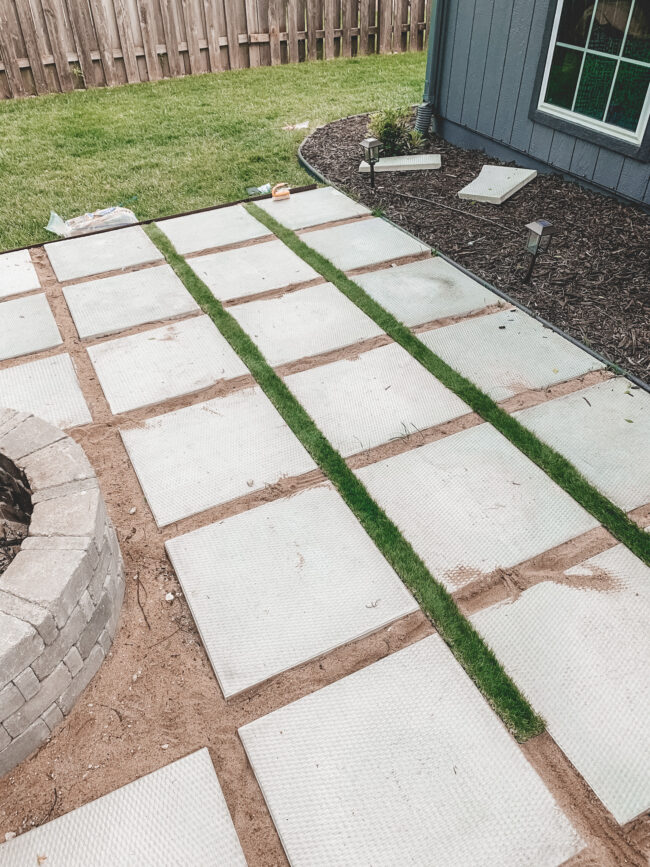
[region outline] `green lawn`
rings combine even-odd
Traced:
[[[0,200],[0,251],[53,238],[44,229],[52,209],[65,218],[108,205],[124,204],[142,220],[244,198],[248,186],[283,180],[297,185],[311,181],[295,160],[296,149],[306,131],[284,132],[281,126],[310,119],[312,127],[342,116],[387,106],[419,102],[423,88],[425,55],[420,53],[308,63],[236,71],[106,89],[98,89],[0,103],[0,175],[3,179]]]

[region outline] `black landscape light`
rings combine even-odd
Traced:
[[[555,229],[549,221],[543,220],[538,220],[526,225],[528,232],[526,247],[526,251],[531,254],[531,258],[528,270],[522,282],[527,283],[530,279],[538,254],[547,252],[549,248],[552,235],[555,233]]]
[[[363,153],[363,157],[365,161],[370,167],[370,176],[371,186],[373,189],[375,185],[374,168],[375,164],[379,161],[379,155],[381,143],[377,138],[372,137],[368,137],[361,142],[361,146]]]

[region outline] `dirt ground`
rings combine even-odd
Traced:
[[[592,348],[645,381],[650,381],[650,215],[640,208],[624,204],[555,175],[541,175],[500,206],[460,200],[456,193],[476,176],[487,159],[484,153],[460,149],[433,135],[422,150],[442,155],[442,168],[436,171],[376,174],[376,190],[371,190],[369,176],[359,174],[360,142],[367,133],[367,115],[335,121],[314,131],[301,146],[304,157],[326,178],[372,208],[381,210],[387,217]],[[548,254],[540,255],[529,285],[522,282],[530,258],[525,252],[526,224],[540,218],[551,220],[557,231]],[[490,158],[490,164],[503,164]]]

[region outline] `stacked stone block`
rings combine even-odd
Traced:
[[[60,430],[31,415],[0,408],[0,461],[6,473],[14,465],[17,482],[29,485],[33,509],[28,534],[14,560],[0,577],[0,776],[6,773],[41,745],[71,709],[100,666],[113,642],[124,592],[124,569],[116,533],[108,516],[95,474],[82,448]]]

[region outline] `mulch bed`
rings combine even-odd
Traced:
[[[459,200],[457,192],[474,178],[485,163],[502,164],[480,152],[464,150],[432,135],[421,150],[442,154],[442,168],[437,171],[377,174],[375,191],[371,189],[368,175],[359,175],[360,141],[367,133],[367,115],[339,120],[318,129],[303,143],[302,152],[309,163],[331,181],[368,206],[382,211],[387,217],[620,366],[644,380],[650,382],[650,216],[641,209],[588,190],[557,175],[541,175],[500,206]],[[557,230],[548,253],[539,257],[529,285],[522,282],[528,266],[525,224],[540,218],[550,220]]]

